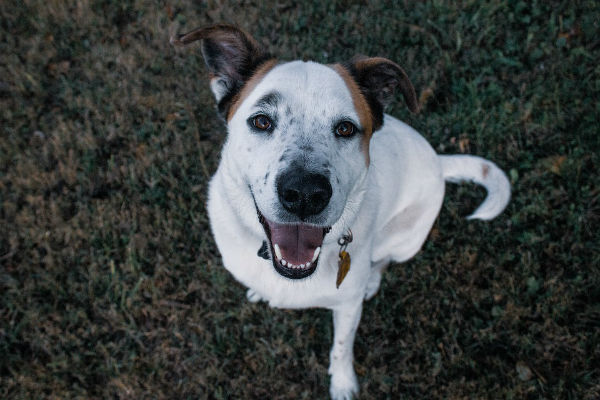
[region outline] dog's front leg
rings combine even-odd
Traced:
[[[350,304],[344,304],[333,309],[334,337],[334,341],[330,356],[330,362],[329,373],[331,377],[330,393],[333,400],[347,400],[352,399],[353,395],[358,393],[358,383],[353,366],[353,347],[356,331],[360,320],[362,309],[362,296],[360,301]]]

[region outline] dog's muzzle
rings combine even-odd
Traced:
[[[290,168],[282,173],[277,177],[276,184],[277,193],[281,207],[289,213],[295,215],[292,219],[298,222],[292,222],[280,223],[266,219],[256,204],[258,217],[265,231],[268,240],[271,257],[275,270],[283,276],[292,279],[301,279],[310,276],[316,269],[324,237],[330,231],[330,227],[307,222],[312,217],[316,216],[326,208],[332,196],[332,188],[327,177],[320,174],[310,173],[299,168]]]

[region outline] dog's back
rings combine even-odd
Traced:
[[[425,139],[411,127],[393,117],[386,115],[382,129],[375,134],[371,142],[371,154],[370,183],[371,187],[368,191],[367,198],[371,197],[378,210],[372,260],[374,264],[393,261],[400,262],[408,260],[418,252],[426,238],[441,207],[445,188],[444,181],[457,182],[472,181],[485,187],[488,192],[486,199],[468,219],[492,219],[502,212],[510,198],[510,184],[505,174],[492,162],[479,157],[467,155],[438,155]]]

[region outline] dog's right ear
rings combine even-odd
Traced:
[[[218,104],[219,111],[225,115],[235,96],[260,65],[272,58],[258,43],[252,36],[234,26],[225,24],[220,24],[209,27],[196,29],[188,33],[171,38],[171,44],[182,46],[201,39],[201,50],[210,74],[210,86]]]

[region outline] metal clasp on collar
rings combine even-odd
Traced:
[[[348,228],[348,232],[338,239],[338,245],[340,245],[340,252],[345,251],[349,243],[353,242],[353,236],[352,231]]]

